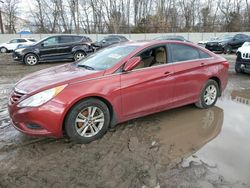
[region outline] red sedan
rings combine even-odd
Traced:
[[[225,88],[228,80],[228,69],[229,65],[226,60],[205,49],[187,42],[169,41],[150,41],[148,42],[131,42],[110,47],[96,53],[76,63],[59,66],[37,72],[30,75],[24,78],[17,83],[9,99],[9,112],[14,127],[20,131],[26,134],[38,136],[38,135],[60,137],[65,133],[75,142],[87,143],[103,136],[108,129],[116,124],[135,118],[177,107],[193,103],[200,108],[208,108],[214,105],[217,99]]]

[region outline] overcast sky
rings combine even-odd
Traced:
[[[30,9],[32,6],[32,4],[33,0],[21,0],[20,7],[20,17],[24,18],[28,18],[27,17],[30,11]]]

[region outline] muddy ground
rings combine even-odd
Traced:
[[[231,63],[229,85],[215,107],[205,110],[200,110],[191,105],[176,109],[167,111],[130,121],[117,126],[115,132],[109,132],[100,140],[84,145],[70,143],[67,139],[37,138],[31,138],[16,131],[10,124],[6,107],[8,93],[16,81],[29,73],[52,66],[57,66],[61,63],[50,63],[29,67],[19,63],[12,62],[11,55],[0,54],[0,187],[111,187],[153,187],[157,188],[164,187],[203,187],[207,188],[218,187],[250,187],[250,135],[250,75],[238,75],[234,73],[233,64],[236,56],[232,55],[226,57]]]

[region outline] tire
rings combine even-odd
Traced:
[[[231,54],[232,50],[232,47],[230,45],[226,45],[228,46],[225,46],[224,50],[224,54]]]
[[[24,59],[24,63],[27,65],[33,66],[34,65],[38,64],[38,57],[34,54],[27,54]]]
[[[242,73],[241,66],[240,68],[241,64],[237,63],[235,63],[235,72],[238,73]]]
[[[205,109],[214,106],[218,98],[220,90],[217,82],[216,81],[209,79],[204,86],[200,95],[199,100],[195,105],[199,108]]]
[[[8,51],[8,49],[4,47],[1,47],[0,49],[1,53],[7,53]]]
[[[71,140],[77,143],[82,143],[86,144],[91,142],[102,137],[107,131],[109,127],[110,121],[110,113],[108,108],[106,104],[103,102],[99,100],[94,98],[89,99],[78,102],[76,105],[75,104],[69,112],[66,117],[64,126],[66,134],[68,135]],[[95,119],[99,122],[94,123]],[[93,116],[89,115],[94,112]],[[95,118],[98,117],[100,118]]]
[[[76,52],[75,52],[74,56],[74,60],[77,61],[83,59],[86,55],[86,53],[82,51],[78,51]]]

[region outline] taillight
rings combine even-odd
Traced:
[[[223,63],[222,61],[222,65],[226,67],[227,68],[229,68],[229,62],[228,61],[224,61]]]

